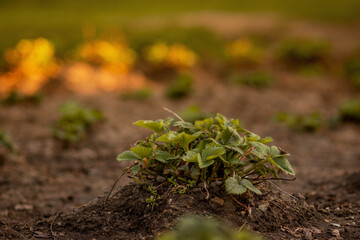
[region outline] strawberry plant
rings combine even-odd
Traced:
[[[275,117],[276,120],[283,123],[287,126],[301,132],[314,132],[318,130],[323,124],[323,120],[321,114],[317,112],[314,112],[308,115],[303,116],[299,115],[294,115],[284,112],[279,112]]]
[[[37,93],[29,96],[23,95],[15,91],[13,91],[5,98],[1,101],[3,104],[8,105],[12,105],[22,103],[29,103],[36,104],[40,103],[43,97],[44,96],[40,93]]]
[[[344,66],[345,71],[345,75],[353,82],[356,87],[360,88],[360,50],[358,54],[354,56],[345,63],[345,68]]]
[[[15,148],[9,136],[0,128],[0,145],[12,152],[15,152]]]
[[[233,74],[229,77],[229,81],[237,84],[260,88],[261,87],[265,87],[270,85],[273,81],[273,77],[269,74],[264,72],[258,71],[252,71],[252,72],[241,74],[237,73]]]
[[[340,105],[339,110],[340,119],[344,121],[351,121],[360,122],[360,96],[357,97],[344,102]]]
[[[133,124],[149,129],[154,132],[145,139],[139,141],[128,150],[118,155],[117,160],[121,162],[126,161],[132,162],[128,176],[138,182],[150,184],[158,177],[175,180],[179,184],[186,186],[191,181],[196,181],[191,184],[199,183],[210,184],[216,181],[221,181],[229,194],[242,194],[249,190],[257,194],[261,194],[260,190],[255,186],[259,183],[266,180],[268,176],[272,178],[278,178],[278,173],[283,172],[291,175],[295,174],[287,158],[288,154],[276,146],[270,146],[266,145],[273,140],[269,137],[263,138],[239,126],[239,120],[235,119],[230,120],[218,113],[215,117],[197,121],[193,124],[182,120],[176,121],[170,118],[153,121],[149,120],[141,120]]]
[[[132,91],[128,91],[121,94],[121,99],[126,100],[134,99],[138,100],[142,100],[150,98],[152,95],[152,90],[149,88],[145,88],[141,89]]]
[[[279,58],[285,63],[291,65],[307,65],[321,62],[325,59],[328,51],[328,46],[325,42],[312,40],[298,39],[293,39],[287,41],[283,43],[279,50]]]
[[[193,83],[193,79],[191,75],[186,73],[180,73],[176,78],[170,85],[167,89],[167,93],[166,93],[169,98],[181,98],[186,96],[190,94],[192,90]]]
[[[59,107],[59,111],[61,115],[60,119],[55,123],[53,130],[53,134],[55,138],[67,143],[72,143],[77,142],[86,135],[86,133],[94,123],[104,120],[104,116],[100,111],[92,109],[85,108],[75,102],[69,102],[64,104]]]
[[[232,231],[227,228],[224,224],[214,219],[208,219],[203,217],[195,216],[188,216],[182,218],[177,224],[174,230],[170,232],[163,234],[155,240],[190,240],[188,239],[197,240],[262,240],[263,238],[257,235],[246,230]]]
[[[182,119],[189,122],[193,123],[197,120],[202,120],[211,116],[209,113],[202,111],[200,107],[196,105],[192,105],[192,106],[182,110],[179,114]]]

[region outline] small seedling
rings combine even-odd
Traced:
[[[216,240],[261,240],[263,238],[247,230],[232,231],[229,229],[222,223],[214,219],[197,216],[188,216],[182,218],[177,224],[174,230],[167,233],[163,234],[155,240],[158,240]]]
[[[100,111],[92,109],[85,108],[75,102],[69,102],[60,106],[59,111],[61,115],[60,119],[56,123],[53,129],[53,134],[55,138],[67,143],[73,143],[77,142],[86,135],[91,126],[97,122],[104,120],[104,116]]]
[[[191,75],[186,73],[182,73],[177,76],[177,77],[170,85],[167,89],[167,96],[174,99],[181,98],[187,96],[192,92],[193,84],[193,79]]]
[[[152,90],[148,88],[143,88],[143,89],[127,92],[121,94],[121,98],[124,100],[132,100],[130,99],[139,100],[144,100],[150,98],[152,95]]]
[[[185,121],[193,123],[197,120],[202,120],[206,118],[211,117],[211,114],[202,111],[200,107],[196,105],[193,105],[181,111],[180,112],[179,114],[181,118]]]
[[[282,113],[278,113],[275,117],[276,120],[283,123],[290,128],[292,128],[300,132],[314,132],[318,130],[323,124],[323,120],[321,114],[317,112],[314,112],[308,115],[303,116],[299,115],[294,115],[284,112],[280,112]]]
[[[360,96],[357,97],[344,102],[340,105],[339,110],[340,119],[343,121],[349,121],[360,122]]]
[[[156,190],[155,190],[150,186],[148,186],[147,190],[151,193],[150,197],[145,199],[145,202],[149,205],[147,205],[148,207],[151,206],[153,210],[154,207],[158,207],[160,205],[156,202],[162,198],[163,197],[159,195]]]
[[[348,77],[353,83],[356,87],[360,88],[360,50],[359,53],[347,61],[344,67],[346,77]]]
[[[320,41],[300,39],[291,39],[293,40],[288,40],[283,43],[280,48],[278,54],[280,59],[287,65],[300,66],[312,65],[316,63],[320,63],[325,60],[329,48],[326,42]]]
[[[229,81],[237,84],[244,85],[252,87],[259,87],[257,88],[265,87],[269,86],[273,81],[273,77],[269,74],[264,72],[258,71],[254,71],[252,72],[241,74],[237,73],[233,74],[229,77]]]
[[[155,121],[147,120],[136,121],[135,125],[149,129],[154,132],[145,139],[138,142],[128,150],[118,155],[117,161],[131,161],[132,165],[128,175],[136,181],[151,184],[158,175],[184,186],[190,181],[192,185],[199,183],[210,184],[216,181],[222,181],[228,194],[242,194],[249,190],[257,194],[262,194],[256,186],[258,182],[265,181],[269,175],[273,178],[278,178],[278,173],[283,172],[291,175],[295,174],[287,158],[288,154],[276,146],[270,146],[266,145],[273,140],[269,137],[263,138],[239,126],[239,120],[235,119],[230,120],[218,113],[215,117],[196,121],[192,123],[181,120],[175,122],[173,118],[161,119]]]
[[[40,93],[37,93],[33,95],[29,95],[29,96],[21,94],[21,93],[13,91],[4,99],[2,101],[3,104],[8,105],[13,105],[23,103],[27,103],[36,104],[40,103],[43,97],[44,96]]]
[[[10,137],[0,128],[0,145],[4,147],[10,151],[14,153],[16,152],[15,149],[14,145]]]

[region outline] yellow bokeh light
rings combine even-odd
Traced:
[[[227,45],[226,49],[226,53],[227,55],[231,60],[246,64],[255,64],[260,63],[263,57],[263,53],[261,47],[257,46],[251,41],[247,39],[239,39]]]
[[[13,90],[27,96],[33,95],[37,93],[51,77],[57,74],[59,68],[54,55],[54,48],[51,42],[43,38],[39,38],[34,40],[23,39],[16,45],[14,49],[7,50],[5,54],[5,59],[9,66],[10,71],[0,76],[0,95],[3,97],[7,97]]]
[[[186,46],[182,44],[178,43],[172,45],[168,45],[162,42],[158,42],[151,46],[149,48],[146,53],[145,57],[147,61],[156,65],[162,65],[168,67],[172,67],[177,69],[188,68],[195,66],[198,58],[196,53],[195,53]]]
[[[97,40],[95,41],[86,43],[79,47],[78,54],[81,59],[92,64],[98,65],[110,71],[118,73],[126,73],[130,72],[133,67],[135,63],[136,57],[136,53],[132,49],[128,48],[125,44],[118,42],[110,42],[102,40]]]
[[[146,85],[146,79],[144,75],[140,73],[131,73],[121,74],[109,71],[103,68],[97,68],[85,63],[77,63],[73,65],[68,67],[64,72],[64,76],[66,80],[66,85],[69,90],[82,94],[89,95],[94,94],[98,92],[118,92],[135,90],[144,88]]]

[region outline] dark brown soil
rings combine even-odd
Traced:
[[[172,193],[171,186],[163,185],[157,188],[158,194],[162,196],[158,207],[149,206],[144,200],[150,196],[150,192],[146,190],[146,186],[135,184],[129,184],[119,190],[116,194],[106,201],[107,194],[67,214],[58,214],[47,220],[42,220],[27,228],[19,229],[26,238],[37,237],[56,237],[60,239],[152,239],[158,234],[172,226],[180,216],[187,214],[197,214],[211,216],[221,219],[234,228],[246,226],[261,233],[269,239],[288,239],[308,231],[316,238],[327,239],[331,237],[332,226],[324,221],[323,216],[312,206],[307,205],[303,198],[284,194],[268,186],[269,191],[260,197],[249,194],[240,198],[239,201],[246,205],[248,209],[238,204],[222,190],[222,186],[213,186],[209,188],[210,196],[209,200],[206,199],[207,194],[202,185],[189,190],[186,194]],[[218,198],[225,200],[223,205],[215,203]]]
[[[150,239],[158,233],[170,228],[179,216],[186,213],[196,213],[218,217],[235,228],[246,226],[261,233],[269,239],[360,239],[360,189],[359,185],[360,179],[360,126],[353,123],[344,123],[334,130],[324,125],[317,133],[299,133],[272,121],[272,116],[280,111],[304,115],[318,110],[327,119],[336,114],[339,103],[357,94],[350,82],[341,76],[336,60],[343,59],[343,54],[334,59],[335,71],[327,70],[324,75],[309,77],[281,67],[275,61],[260,67],[273,74],[276,80],[270,87],[262,89],[235,86],[225,82],[215,68],[200,67],[192,71],[195,77],[195,92],[190,96],[180,100],[168,100],[164,93],[167,82],[153,82],[154,96],[148,100],[142,101],[132,100],[122,101],[117,94],[103,94],[84,96],[68,92],[60,85],[46,92],[44,100],[38,105],[27,104],[11,106],[0,106],[0,125],[12,138],[19,152],[17,155],[0,148],[0,239],[146,239]],[[246,128],[263,136],[273,136],[276,144],[291,153],[290,160],[297,175],[297,180],[293,182],[277,182],[281,189],[269,187],[273,191],[262,197],[238,198],[251,209],[251,214],[215,187],[210,189],[211,197],[219,197],[225,200],[225,205],[221,207],[206,199],[203,187],[197,187],[183,195],[165,194],[168,188],[158,189],[164,196],[158,208],[147,207],[144,201],[149,194],[142,186],[127,185],[104,205],[104,191],[110,188],[125,166],[115,160],[117,154],[127,149],[129,145],[146,136],[148,132],[130,124],[136,120],[164,118],[169,115],[162,107],[166,107],[176,112],[193,104],[199,105],[203,110],[213,113],[219,112],[230,118],[240,118]],[[83,142],[67,148],[52,138],[51,128],[58,115],[56,110],[59,105],[68,100],[76,100],[87,106],[101,109],[108,120],[96,126]],[[329,39],[339,53],[350,53],[356,41],[353,35],[356,28],[323,26],[297,23],[297,28],[309,30],[301,33]],[[130,180],[123,178],[120,185],[126,185]],[[268,204],[266,211],[259,210],[259,204],[262,208]],[[281,191],[296,195],[291,197]],[[348,44],[343,44],[343,39],[347,39]],[[305,196],[305,200],[298,193]]]

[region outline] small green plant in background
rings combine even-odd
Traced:
[[[270,85],[273,81],[273,77],[269,74],[265,72],[259,71],[250,71],[252,72],[242,73],[234,73],[230,75],[229,80],[230,82],[242,85],[244,85],[252,87],[258,87],[258,88],[262,87],[266,87]]]
[[[127,92],[121,94],[121,99],[126,100],[132,100],[130,99],[139,100],[144,100],[150,98],[152,95],[152,90],[149,88],[143,88],[143,89]]]
[[[150,183],[159,176],[169,179],[176,180],[177,184],[185,186],[190,181],[208,184],[221,180],[229,194],[243,194],[248,190],[261,195],[261,191],[255,186],[260,182],[266,180],[269,175],[278,179],[278,173],[283,172],[291,175],[295,174],[287,158],[288,154],[276,146],[270,146],[266,145],[273,140],[269,137],[263,138],[239,126],[239,120],[235,119],[230,120],[218,113],[215,117],[197,121],[193,124],[182,120],[176,121],[172,118],[160,119],[155,121],[147,120],[136,121],[135,125],[149,129],[154,132],[144,140],[139,141],[128,150],[118,155],[117,161],[131,161],[132,165],[129,171],[129,176],[137,182]]]
[[[148,205],[146,206],[151,206],[153,208],[159,206],[158,202],[156,201],[158,201],[163,197],[157,193],[157,190],[155,190],[150,186],[148,186],[147,190],[151,193],[150,197],[145,199],[145,201]]]
[[[303,67],[309,65],[320,64],[325,60],[328,53],[329,47],[327,43],[322,41],[317,40],[303,39],[292,39],[284,42],[280,47],[278,51],[279,59],[287,65],[299,67]]]
[[[12,91],[6,98],[5,98],[1,100],[2,103],[6,105],[13,105],[23,103],[27,103],[36,104],[40,103],[43,98],[43,96],[41,93],[37,93],[32,95],[26,96],[28,95],[23,95],[20,93]]]
[[[198,105],[193,105],[189,107],[181,111],[180,111],[179,115],[184,121],[193,123],[197,120],[202,120],[204,119],[212,116],[211,114],[203,111],[202,110]]]
[[[348,100],[342,103],[339,108],[339,116],[341,121],[349,121],[360,122],[360,96],[357,96],[356,98]]]
[[[345,64],[344,69],[346,77],[348,77],[353,83],[356,87],[360,89],[360,49],[357,54],[348,60]]]
[[[103,115],[100,111],[86,108],[82,106],[75,102],[67,102],[59,107],[59,111],[61,115],[60,119],[55,123],[53,130],[53,134],[55,138],[68,143],[73,143],[77,142],[86,135],[87,132],[93,124],[94,124],[105,119]]]
[[[0,145],[12,152],[15,153],[16,151],[13,143],[10,137],[0,128]]]
[[[178,99],[176,98],[181,98],[187,96],[192,92],[193,88],[193,78],[190,74],[186,73],[180,73],[176,78],[170,85],[167,89],[167,91],[166,93],[169,98]]]
[[[197,216],[188,216],[181,218],[175,227],[175,229],[169,232],[163,234],[155,240],[219,240],[262,240],[263,238],[247,230],[233,231],[229,229],[222,223],[214,219]]]
[[[317,112],[314,112],[308,115],[294,115],[284,112],[280,112],[275,116],[275,120],[279,122],[283,123],[290,128],[292,128],[300,132],[314,132],[318,130],[323,124],[323,120],[321,114]]]

